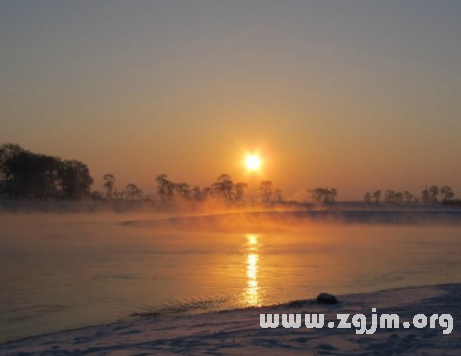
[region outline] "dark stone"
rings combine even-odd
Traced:
[[[321,293],[317,296],[317,300],[319,303],[330,304],[337,304],[338,302],[337,298],[333,295],[328,293]]]

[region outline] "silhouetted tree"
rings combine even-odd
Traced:
[[[157,188],[157,192],[160,196],[163,203],[167,200],[172,200],[174,195],[175,185],[174,183],[167,179],[167,175],[165,174],[161,174],[156,177]]]
[[[415,199],[414,195],[412,194],[408,191],[404,191],[403,193],[403,197],[406,202],[409,203],[414,201]]]
[[[31,199],[45,199],[55,194],[57,189],[57,173],[62,163],[60,159],[58,158],[33,153],[29,151],[25,151],[17,153],[12,162],[15,167],[15,186],[18,190],[16,196],[19,197]]]
[[[191,195],[192,199],[196,200],[197,201],[201,201],[203,199],[202,192],[201,188],[198,186],[194,186],[191,190]]]
[[[142,199],[143,195],[143,192],[136,184],[130,183],[126,186],[125,190],[126,194],[129,199]]]
[[[338,189],[332,188],[328,190],[327,191],[327,197],[326,202],[334,202],[336,199],[337,193],[338,195],[337,190]]]
[[[384,198],[385,202],[390,203],[394,202],[395,200],[395,191],[391,190],[386,190]]]
[[[76,160],[66,160],[63,161],[58,173],[59,177],[60,185],[65,196],[72,199],[79,199],[86,198],[90,196],[90,189],[94,179],[90,176],[88,167],[84,164]]]
[[[395,202],[400,203],[404,200],[403,199],[404,196],[402,192],[395,192],[394,199]]]
[[[201,193],[202,199],[206,199],[212,197],[213,195],[213,186],[207,186],[203,188]]]
[[[21,188],[21,176],[24,170],[21,161],[21,155],[29,153],[20,146],[16,144],[9,143],[5,143],[0,146],[0,170],[2,177],[6,181],[6,185],[5,189],[7,192],[10,198],[19,199],[22,186]]]
[[[58,157],[53,157],[40,154],[36,154],[23,149],[19,145],[11,144],[2,144],[0,147],[0,172],[2,176],[6,181],[6,189],[9,196],[13,198],[44,199],[51,197],[61,197],[73,199],[80,199],[89,196],[90,188],[93,182],[88,169],[83,163],[75,160],[69,160],[63,161]]]
[[[19,168],[16,161],[17,158],[20,153],[26,152],[22,147],[16,144],[9,143],[5,143],[0,146],[0,174],[2,178],[6,181],[7,185],[10,189],[9,193],[12,195],[17,195],[17,184],[18,176],[17,178]]]
[[[440,189],[440,193],[443,195],[442,200],[445,201],[449,201],[454,198],[455,195],[452,190],[449,186],[444,186]]]
[[[334,188],[330,189],[326,188],[319,188],[321,187],[311,190],[307,190],[311,197],[311,200],[315,203],[331,203],[335,201],[337,194],[337,190]]]
[[[18,198],[39,199],[45,199],[49,197],[60,197],[72,199],[80,199],[89,197],[90,193],[90,188],[93,182],[87,166],[80,161],[72,160],[62,160],[58,157],[53,157],[35,153],[25,150],[18,145],[8,143],[0,145],[0,173],[7,182],[7,190],[10,197]]]
[[[119,190],[116,188],[115,188],[112,193],[113,199],[118,200],[124,200],[127,194],[125,190]]]
[[[103,182],[103,187],[106,191],[106,195],[107,199],[111,199],[114,198],[114,193],[115,179],[114,175],[110,174],[106,174],[103,176],[104,184]]]
[[[35,185],[33,189],[35,192],[35,196],[40,199],[45,199],[48,197],[53,197],[57,195],[59,175],[60,168],[63,163],[60,158],[42,155],[35,155],[36,167],[35,172]],[[90,186],[94,182],[90,176]],[[89,177],[89,172],[87,168],[87,173]],[[83,197],[86,197],[86,193],[84,195]]]
[[[233,191],[234,189],[234,185],[231,178],[228,174],[221,174],[217,179],[215,183],[213,183],[213,189],[216,193],[217,195],[222,197],[227,200],[232,200]]]
[[[283,200],[282,192],[281,189],[277,188],[274,191],[274,195],[276,199],[278,202],[282,202]]]
[[[236,183],[234,187],[235,189],[235,199],[238,200],[242,200],[245,190],[248,186],[246,183],[238,182],[240,183]]]
[[[373,198],[375,202],[380,202],[382,195],[382,194],[381,190],[378,190],[373,193]]]
[[[439,190],[438,186],[434,185],[433,185],[429,187],[429,198],[431,202],[435,202],[438,201],[437,196],[439,192]]]
[[[103,199],[103,195],[100,191],[94,190],[91,193],[91,198],[94,200],[101,200]]]
[[[372,198],[371,194],[368,192],[366,192],[364,196],[364,200],[366,203],[370,203]]]
[[[430,200],[430,195],[429,191],[427,187],[426,187],[422,190],[421,195],[421,201],[424,202],[429,202]]]
[[[308,190],[309,195],[310,194],[312,202],[316,203],[320,203],[323,202],[324,198],[324,194],[325,190],[324,188],[314,188],[316,189],[311,190],[313,189]]]
[[[188,200],[190,198],[191,190],[190,185],[186,183],[176,183],[178,184],[174,184],[174,189],[178,194],[178,195],[184,199]]]
[[[260,187],[260,191],[262,192],[263,199],[265,202],[269,202],[274,193],[274,186],[272,182],[268,180],[264,180],[266,181],[261,181]]]

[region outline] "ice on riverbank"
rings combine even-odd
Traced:
[[[442,355],[459,355],[461,348],[459,325],[461,314],[461,284],[425,287],[414,287],[364,294],[339,296],[339,303],[334,305],[318,304],[315,299],[275,306],[195,315],[166,317],[108,324],[53,334],[0,345],[0,353],[7,356],[18,355],[236,355]],[[412,322],[414,315],[450,314],[454,321],[454,330],[449,334],[444,334],[441,326],[418,329],[413,326],[407,329],[379,329],[373,334],[356,334],[354,326],[350,329],[328,328],[326,323],[333,321],[338,325],[337,314],[365,314],[369,327],[371,323],[372,308],[377,308],[377,313],[395,313],[399,315],[401,324],[405,321]],[[261,329],[260,324],[260,313],[270,314],[307,314],[320,313],[325,314],[325,326],[320,329],[308,329],[303,326],[298,329],[287,329],[280,326],[273,329]]]

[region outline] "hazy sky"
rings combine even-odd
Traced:
[[[103,174],[109,172],[115,174],[119,188],[130,182],[137,183],[145,192],[153,192],[155,175],[165,172],[173,181],[184,181],[202,186],[211,183],[220,173],[229,173],[235,181],[243,180],[255,185],[262,179],[271,179],[288,195],[302,196],[306,189],[320,186],[337,187],[340,199],[361,198],[366,190],[382,189],[409,190],[417,194],[427,184],[449,185],[461,197],[461,1],[367,1],[208,0],[128,1],[15,1],[0,1],[0,142],[13,142],[33,151],[81,160],[88,165],[96,182],[95,189],[100,188]],[[258,176],[248,176],[242,164],[244,152],[259,152],[264,160],[264,171]]]

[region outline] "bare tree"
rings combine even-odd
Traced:
[[[439,190],[438,186],[434,185],[433,185],[429,187],[429,198],[431,202],[435,202],[438,201],[437,196],[439,192]]]
[[[313,203],[318,203],[322,202],[323,196],[323,188],[317,188],[313,189],[309,189],[308,191],[308,195],[309,194]]]
[[[414,195],[412,194],[408,191],[404,191],[403,194],[404,200],[408,203],[413,202],[415,199]]]
[[[212,197],[214,192],[213,191],[213,186],[207,186],[203,188],[201,193],[202,199],[206,199]]]
[[[311,200],[315,203],[330,203],[334,202],[338,193],[336,189],[334,188],[328,189],[330,188],[323,188],[319,187],[312,190],[308,190],[308,192],[311,196]]]
[[[245,190],[248,186],[246,183],[238,182],[240,183],[236,183],[234,187],[235,189],[235,199],[238,200],[242,200]]]
[[[430,200],[430,194],[428,189],[427,186],[422,190],[421,195],[421,201],[424,202],[429,202]]]
[[[283,200],[282,192],[281,189],[277,188],[274,191],[274,195],[276,199],[278,202],[282,202]]]
[[[113,195],[114,191],[115,179],[114,175],[110,174],[105,174],[103,178],[104,182],[103,187],[106,191],[106,195],[107,199],[112,199],[114,194]]]
[[[366,192],[364,196],[364,200],[366,203],[370,203],[372,199],[372,197],[370,193],[368,192]]]
[[[113,199],[118,200],[124,200],[126,195],[127,195],[126,190],[119,190],[116,188],[115,188],[112,193]]]
[[[274,186],[272,182],[273,181],[266,180],[265,181],[261,181],[260,187],[260,191],[262,192],[263,199],[265,202],[269,202],[274,193]]]
[[[390,203],[394,202],[395,200],[395,195],[396,195],[395,191],[391,190],[386,190],[384,198],[385,202]]]
[[[232,200],[233,191],[234,189],[234,185],[231,178],[228,174],[221,174],[217,179],[215,183],[213,183],[213,189],[216,193],[217,195],[222,197],[227,200]]]
[[[130,183],[126,185],[125,192],[128,198],[132,200],[135,199],[142,199],[143,195],[143,191],[135,184],[134,183]]]
[[[330,203],[335,201],[338,193],[336,188],[327,189],[327,198],[326,202],[328,202]]]
[[[202,191],[200,187],[198,186],[194,186],[191,190],[191,196],[193,200],[199,201],[203,199]]]
[[[444,201],[448,201],[454,198],[455,195],[452,190],[449,186],[443,186],[440,190],[440,192],[443,196],[442,200]]]
[[[175,184],[169,180],[167,179],[167,175],[165,174],[159,174],[161,175],[157,175],[156,179],[157,187],[157,193],[159,194],[162,201],[163,203],[167,200],[172,200],[174,195],[175,188]]]
[[[376,190],[373,194],[373,198],[375,202],[379,202],[381,200],[382,194],[381,190]]]
[[[190,185],[186,183],[176,183],[178,184],[174,184],[174,190],[177,192],[179,196],[186,200],[187,200],[190,198],[191,190]]]

